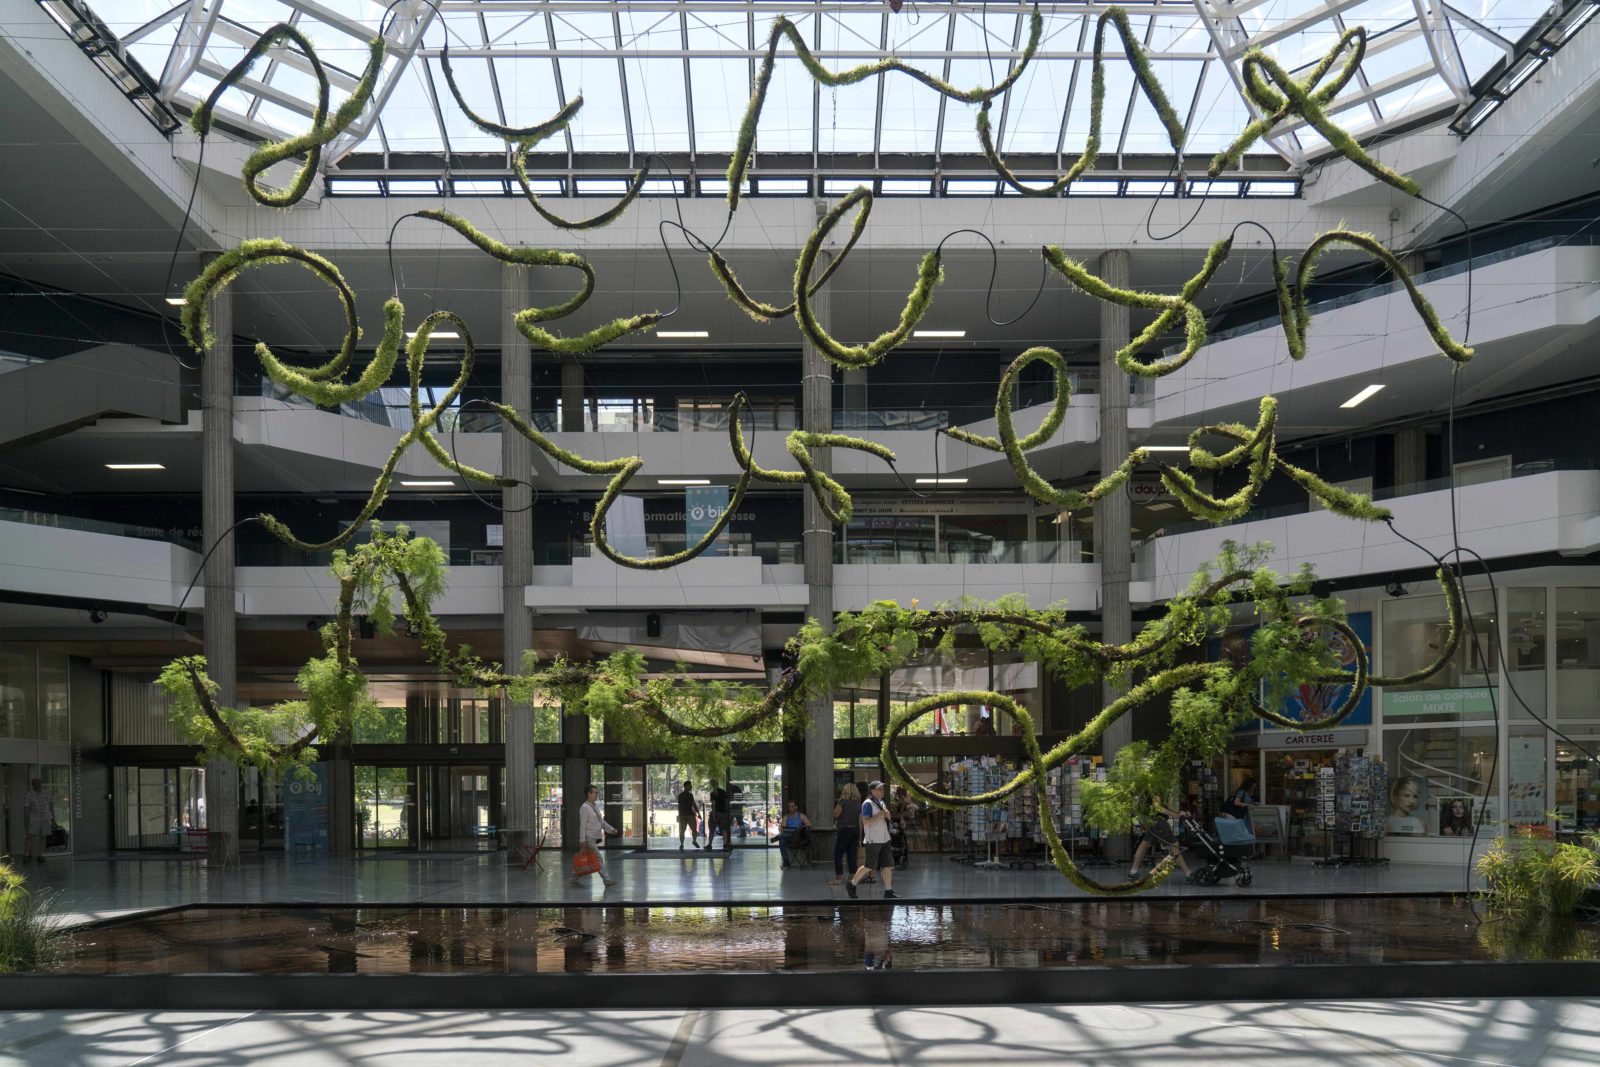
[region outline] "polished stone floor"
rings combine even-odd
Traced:
[[[1075,1064],[1115,1067],[1150,1064],[1223,1065],[1230,1067],[1525,1067],[1563,1067],[1600,1062],[1600,1001],[1596,1000],[1501,999],[1465,1001],[1344,1001],[901,1008],[473,1013],[392,1011],[295,1013],[69,1012],[0,1013],[0,1065],[177,1065],[207,1067],[241,1064],[336,1065],[546,1064],[591,1067],[798,1067],[828,1064]]]
[[[558,903],[599,899],[615,903],[732,902],[818,902],[844,898],[843,887],[828,885],[832,866],[783,870],[775,850],[749,850],[726,854],[691,851],[675,857],[629,853],[608,853],[606,863],[617,884],[609,889],[592,877],[578,887],[569,886],[564,856],[546,853],[543,868],[507,867],[504,853],[387,855],[351,858],[305,858],[276,853],[248,854],[235,869],[209,870],[197,858],[133,853],[101,857],[58,858],[24,870],[36,886],[55,891],[55,911],[74,922],[187,903]],[[1152,892],[1165,896],[1306,895],[1385,893],[1464,892],[1468,887],[1468,871],[1453,865],[1397,864],[1376,868],[1319,868],[1305,861],[1268,860],[1254,864],[1255,880],[1248,890],[1188,885],[1180,875]],[[1053,869],[984,871],[936,856],[917,855],[909,868],[895,872],[894,889],[907,900],[957,900],[1067,899],[1085,896]],[[1089,872],[1107,882],[1119,878],[1117,868]],[[863,886],[862,897],[877,896],[882,887]]]

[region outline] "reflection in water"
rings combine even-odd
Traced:
[[[1128,900],[1022,904],[740,907],[235,907],[195,908],[121,921],[79,933],[59,970],[71,973],[652,973],[708,971],[841,971],[851,969],[927,970],[1142,965],[1361,963],[1549,958],[1600,959],[1600,936],[1592,923],[1542,927],[1535,943],[1502,924],[1478,924],[1468,902],[1439,898],[1272,899],[1268,900]]]

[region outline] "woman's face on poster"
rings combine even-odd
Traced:
[[[1393,802],[1396,813],[1403,815],[1412,815],[1420,804],[1421,798],[1420,787],[1413,781],[1407,781],[1400,784],[1396,789],[1393,796]]]

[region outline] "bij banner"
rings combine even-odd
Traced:
[[[692,547],[710,532],[727,509],[729,501],[729,490],[727,486],[693,486],[685,488],[685,503],[684,512],[686,547]],[[729,554],[729,546],[725,527],[704,554],[710,556],[724,556]]]

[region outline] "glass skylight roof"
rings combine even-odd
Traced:
[[[476,111],[504,123],[523,126],[546,118],[581,92],[585,105],[565,135],[550,138],[530,156],[531,169],[544,172],[633,167],[645,153],[660,153],[681,167],[715,174],[731,149],[772,19],[787,14],[827,65],[840,69],[890,53],[963,87],[995,82],[1013,64],[1026,38],[1027,3],[906,3],[898,14],[878,0],[399,0],[384,27],[391,51],[367,114],[324,153],[325,165],[372,171],[413,167],[419,157],[477,157],[470,169],[504,170],[505,142],[474,128],[449,96],[438,58],[447,41],[460,88]],[[1186,152],[1207,156],[1227,144],[1254,116],[1238,91],[1238,61],[1256,45],[1298,72],[1318,61],[1349,26],[1366,26],[1370,46],[1361,72],[1333,105],[1338,121],[1361,137],[1453,113],[1471,97],[1471,89],[1553,4],[1537,0],[1127,0],[1123,5],[1187,129]],[[982,169],[972,107],[951,101],[902,75],[891,74],[839,89],[818,87],[786,47],[781,48],[758,133],[754,173],[889,173],[937,161],[945,171]],[[260,32],[276,22],[294,23],[316,44],[333,81],[333,106],[349,93],[386,9],[376,0],[89,0],[97,13],[158,82],[160,97],[183,110],[207,96]],[[1044,3],[1044,38],[1035,60],[994,109],[1001,149],[1032,173],[1059,169],[1078,156],[1087,135],[1094,20],[1104,4]],[[306,128],[315,85],[307,65],[295,51],[275,49],[247,82],[223,95],[217,121],[246,137],[274,138]],[[1109,37],[1103,152],[1128,171],[1165,171],[1171,147],[1153,109],[1140,93],[1114,34]],[[1299,168],[1316,159],[1327,144],[1301,122],[1287,122],[1251,150]]]

